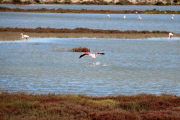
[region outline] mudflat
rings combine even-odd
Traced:
[[[152,38],[167,37],[168,39],[168,34],[164,33],[133,33],[106,33],[108,34],[104,33],[38,33],[24,32],[24,34],[30,36],[30,38],[51,38],[49,37],[56,38],[109,38],[126,39],[141,39]],[[0,40],[3,41],[9,41],[20,40],[22,39],[20,34],[22,33],[20,32],[0,32]],[[173,37],[180,37],[180,34],[174,34]]]

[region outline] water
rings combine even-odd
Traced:
[[[5,4],[0,4],[0,7],[16,8],[27,9],[39,9],[43,8],[50,9],[61,9],[59,8],[66,9],[75,9],[79,10],[83,9],[92,10],[116,10],[120,11],[125,10],[140,10],[138,11],[152,10],[154,9],[164,11],[180,11],[180,7],[178,6],[162,6],[140,5],[65,5],[61,4],[57,5],[51,4],[53,5],[47,4],[49,5],[43,4],[37,4],[25,5],[21,5]]]
[[[163,31],[167,31],[176,33],[180,33],[180,15],[175,15],[174,19],[172,20],[171,18],[172,14],[161,15],[163,14],[143,14],[141,15],[142,19],[140,22],[138,19],[138,15],[136,14],[128,14],[127,13],[125,21],[123,18],[124,14],[110,14],[110,18],[108,20],[106,14],[73,14],[51,13],[22,13],[4,12],[0,12],[0,27],[27,28],[35,28],[39,27],[46,28],[48,27],[53,28],[66,28],[70,29],[81,28],[98,29],[109,30],[121,30],[119,31],[132,30],[142,31],[144,30],[151,31],[156,30]]]
[[[172,41],[167,41],[167,38],[139,39],[107,39],[85,38],[30,38],[28,42],[20,41],[10,41],[0,42],[0,89],[10,92],[25,91],[36,94],[49,93],[64,94],[68,93],[73,94],[82,94],[90,96],[109,96],[107,95],[115,96],[120,94],[127,95],[133,95],[141,93],[156,94],[166,93],[171,94],[180,95],[180,75],[179,77],[180,69],[180,38],[172,38]],[[79,56],[83,53],[75,52],[69,52],[68,50],[79,46],[91,48],[93,53],[98,51],[106,53],[104,55],[100,55],[94,60],[94,64],[92,64],[92,60],[90,56],[85,56],[79,59]]]

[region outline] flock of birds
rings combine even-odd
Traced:
[[[91,57],[92,59],[92,64],[95,57],[96,58],[98,54],[104,55],[105,53],[98,52],[94,54],[89,53],[85,52],[84,53],[80,55],[79,59],[84,56],[87,55]],[[24,42],[28,41],[29,37],[28,35],[23,35],[23,33],[20,34],[22,38],[23,39],[27,40]],[[169,40],[170,42],[172,35],[173,37],[173,33],[169,33],[168,41]],[[141,15],[138,15],[138,19],[141,20],[143,19],[139,16]],[[174,19],[174,15],[175,16],[173,13],[171,19]],[[110,17],[110,15],[107,15],[108,20]],[[126,15],[125,14],[123,18],[126,19]]]
[[[174,19],[174,15],[175,16],[173,13],[171,19]]]
[[[139,16],[141,15],[138,15],[138,19],[141,20],[143,19]],[[174,19],[174,15],[175,16],[173,13],[171,19]],[[110,17],[110,15],[107,15],[107,19],[111,18]],[[125,14],[123,18],[126,19],[126,15]]]

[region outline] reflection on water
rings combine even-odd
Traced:
[[[144,30],[151,31],[156,30],[163,31],[167,31],[176,33],[180,33],[179,29],[180,27],[180,15],[175,15],[174,19],[172,21],[171,17],[172,15],[168,14],[170,15],[147,14],[143,14],[141,15],[142,19],[140,22],[138,19],[138,15],[136,14],[127,14],[125,20],[123,19],[124,15],[122,14],[110,14],[110,19],[107,19],[107,15],[103,14],[71,14],[51,13],[18,13],[4,12],[0,12],[0,19],[1,17],[0,27],[27,28],[35,28],[39,27],[46,28],[48,27],[53,28],[66,28],[70,29],[81,28],[100,29],[107,30],[121,30],[119,31],[132,30],[142,31]]]
[[[45,4],[38,4],[24,5],[20,5],[4,4],[0,4],[0,7],[16,8],[27,9],[39,9],[43,8],[50,9],[61,9],[59,8],[66,9],[75,9],[79,10],[83,9],[92,10],[121,10],[119,11],[124,10],[137,10],[141,11],[150,10],[155,10],[153,9],[164,11],[180,11],[180,7],[178,6],[155,6],[151,5],[153,6],[147,5],[149,6],[143,5],[145,6],[141,5],[125,5],[121,6],[117,5],[65,5],[61,4],[57,5],[51,4],[53,5],[47,4],[49,5]]]
[[[111,39],[67,38],[68,39],[60,38],[31,38],[26,44],[24,41],[6,42],[0,42],[0,89],[11,92],[15,92],[19,90],[26,91],[37,94],[44,93],[59,93],[63,94],[67,93],[76,94],[83,94],[91,96],[103,96],[124,94],[125,95],[132,95],[142,93],[159,94],[164,93],[180,95],[180,81],[179,77],[180,69],[180,38],[174,38],[171,42],[167,41],[167,38],[144,40],[127,40]],[[92,64],[91,57],[85,56],[79,59],[79,56],[83,53],[68,52],[69,49],[80,46],[87,47],[91,49],[93,53],[96,52],[104,52],[106,55],[100,55],[94,60],[94,64]]]

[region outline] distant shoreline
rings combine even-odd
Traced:
[[[165,11],[155,10],[157,9],[151,10],[140,11],[138,10],[121,10],[123,11],[117,10],[91,10],[83,9],[79,10],[73,9],[61,9],[63,8],[57,9],[48,9],[44,8],[34,9],[26,9],[14,8],[0,7],[0,12],[22,12],[39,13],[69,13],[86,14],[180,14],[180,11],[168,11],[170,10]]]

